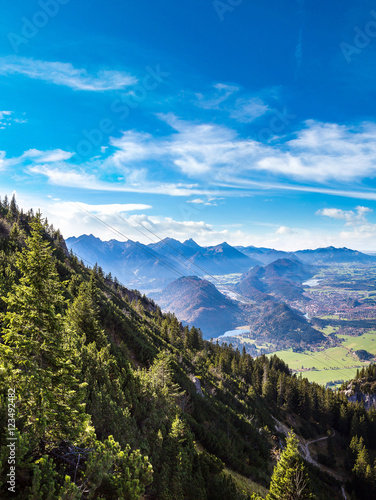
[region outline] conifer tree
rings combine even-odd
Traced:
[[[265,364],[264,369],[262,387],[262,394],[265,399],[269,402],[273,401],[273,389],[269,376],[269,372],[267,364]]]
[[[17,414],[25,429],[32,434],[41,452],[44,452],[46,442],[55,443],[63,439],[76,440],[88,425],[88,418],[83,409],[81,388],[77,381],[63,326],[62,314],[65,304],[63,289],[55,265],[50,244],[43,239],[44,227],[39,213],[31,224],[32,230],[25,247],[17,256],[16,264],[21,276],[19,282],[14,283],[13,288],[3,300],[7,303],[7,311],[4,317],[3,342],[0,346],[0,359],[7,370],[8,384],[15,388],[18,396]]]
[[[66,317],[66,323],[68,327],[75,332],[78,337],[84,343],[96,342],[97,347],[100,348],[107,344],[106,337],[100,326],[98,319],[98,308],[95,301],[97,292],[92,278],[89,283],[82,283],[79,288],[77,296],[68,309]]]
[[[13,194],[10,204],[10,211],[13,217],[16,217],[18,214],[18,207],[16,201],[15,195]]]
[[[286,447],[282,454],[280,459],[274,469],[271,481],[269,494],[267,500],[314,500],[311,490],[309,478],[303,461],[299,454],[298,448],[299,442],[294,433],[290,432],[286,443]]]

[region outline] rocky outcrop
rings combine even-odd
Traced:
[[[192,379],[192,380],[194,384],[196,389],[196,393],[203,397],[204,397],[204,394],[203,394],[200,381],[197,377],[193,376]]]
[[[350,382],[344,392],[349,402],[354,402],[363,403],[366,410],[369,411],[373,406],[376,410],[376,394],[371,394],[363,393],[357,386]]]

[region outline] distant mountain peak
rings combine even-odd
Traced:
[[[199,249],[201,248],[191,237],[183,242],[183,244],[192,248],[196,248]]]
[[[180,244],[180,243],[181,242],[176,239],[170,237],[166,237],[159,241],[162,243],[165,243],[176,242]]]

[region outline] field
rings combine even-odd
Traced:
[[[341,381],[345,381],[353,378],[356,373],[357,369],[369,364],[366,362],[361,362],[357,357],[344,347],[334,347],[322,351],[314,352],[307,351],[298,353],[291,350],[279,351],[269,354],[268,356],[275,354],[286,362],[294,372],[300,373],[309,380],[324,385],[328,383],[333,383],[337,386]],[[376,344],[376,341],[372,343]]]
[[[310,381],[325,385],[339,385],[340,381],[345,381],[353,378],[356,373],[357,369],[368,365],[368,362],[362,361],[355,355],[355,351],[360,350],[365,350],[376,356],[376,331],[372,331],[357,337],[346,335],[337,335],[338,339],[342,341],[340,346],[327,349],[315,352],[308,351],[302,352],[293,352],[292,349],[274,352],[268,355],[277,354],[280,358],[284,360],[295,373],[300,373]],[[329,327],[325,327],[324,333],[329,334],[334,332],[337,328]]]
[[[343,339],[342,345],[346,348],[354,351],[363,349],[375,355],[376,357],[376,331],[372,331],[364,334],[359,337],[355,337],[346,335],[338,335],[338,339]]]

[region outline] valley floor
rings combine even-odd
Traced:
[[[367,366],[376,359],[376,266],[360,267],[337,266],[322,268],[318,274],[303,284],[305,288],[304,296],[309,298],[309,302],[299,301],[285,301],[292,307],[301,311],[308,318],[311,325],[326,336],[326,344],[307,350],[294,347],[287,348],[267,341],[263,338],[252,338],[245,332],[235,336],[223,336],[219,339],[240,348],[244,346],[249,353],[255,356],[262,354],[277,355],[287,363],[294,373],[300,373],[310,381],[329,386],[339,386],[345,381],[353,378],[359,369]],[[222,278],[223,284],[230,285],[237,276],[232,275]]]

